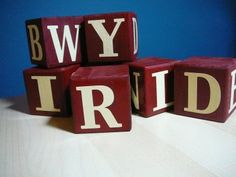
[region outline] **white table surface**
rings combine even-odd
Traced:
[[[60,118],[28,115],[27,106],[25,96],[20,96],[14,98],[4,99],[0,99],[0,177],[236,177],[236,112],[228,119],[226,123],[219,123],[179,116],[169,113],[164,113],[147,119],[133,115],[133,124],[131,132],[88,134],[76,134],[72,133],[71,118]]]

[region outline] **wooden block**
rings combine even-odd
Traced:
[[[71,79],[71,85],[72,105],[74,125],[75,133],[86,133],[105,132],[128,131],[131,129],[131,107],[130,86],[129,77],[128,66],[118,65],[116,66],[106,66],[86,67],[82,67],[72,74]]]
[[[102,63],[106,62],[108,63],[130,61],[135,61],[138,50],[138,38],[136,14],[127,12],[128,13],[116,13],[93,15],[85,16],[85,30],[87,54],[87,63]]]
[[[173,108],[173,83],[174,85],[173,76],[173,71],[174,65],[177,61],[175,60],[159,58],[147,58],[143,59],[140,59],[137,61],[130,64],[130,74],[132,98],[132,108],[133,112],[141,115],[142,116],[147,117],[155,115],[164,112]]]
[[[77,69],[78,69],[79,65],[73,65],[71,66],[64,67],[49,69],[42,69],[37,67],[28,69],[23,72],[24,75],[25,85],[27,93],[29,108],[31,114],[39,115],[54,116],[70,116],[71,114],[70,94],[69,91],[69,83],[71,74]]]
[[[26,27],[29,47],[30,53],[31,63],[48,68],[58,67],[59,66],[63,66],[80,63],[81,62],[80,39],[82,33],[80,33],[81,29],[81,25],[83,21],[83,17],[56,17],[52,18],[43,18],[28,20],[26,22]]]
[[[236,82],[235,84],[236,64],[236,59],[222,58],[196,57],[194,57],[177,64],[175,68],[175,102],[174,100],[175,107],[174,112],[177,114],[215,121],[220,122],[225,122],[226,120],[236,107],[235,97]]]

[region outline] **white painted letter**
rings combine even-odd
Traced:
[[[89,19],[88,24],[91,24],[99,36],[103,43],[103,53],[99,54],[99,57],[117,57],[118,55],[118,53],[114,53],[113,42],[113,40],[122,22],[125,22],[125,19],[123,18],[118,18],[113,21],[117,23],[116,24],[110,36],[107,31],[103,25],[104,22],[105,24],[105,20],[90,20]]]
[[[188,105],[185,109],[184,107],[184,111],[197,113],[204,114],[209,114],[215,111],[216,111],[220,104],[221,100],[221,90],[218,82],[215,78],[208,74],[200,73],[185,72],[184,75],[188,77]],[[205,109],[198,109],[197,106],[197,80],[198,78],[202,78],[206,80],[208,82],[210,91],[210,97],[208,105]]]
[[[136,109],[139,110],[139,97],[138,82],[138,78],[140,75],[140,73],[134,72],[133,73],[133,74],[135,78],[135,93],[134,90],[131,86],[131,88],[132,100]]]
[[[231,91],[230,102],[230,106],[229,113],[236,107],[236,103],[234,97],[235,99],[235,93],[236,87],[235,78],[236,70],[235,70],[231,72]]]
[[[99,111],[110,128],[117,128],[122,127],[122,124],[117,122],[114,116],[110,110],[107,107],[111,105],[114,101],[114,94],[111,88],[102,85],[98,85],[96,86],[80,86],[76,87],[76,90],[81,91],[82,102],[83,108],[84,117],[85,121],[85,125],[81,125],[81,129],[93,129],[100,128],[100,125],[95,123],[95,111]],[[93,96],[93,91],[98,91],[102,93],[103,97],[103,101],[101,105],[95,106],[94,107]]]
[[[138,51],[138,30],[137,21],[135,17],[132,18],[133,26],[133,31],[134,45],[134,53],[135,55]]]
[[[31,46],[32,60],[41,61],[43,57],[43,53],[41,44],[39,42],[40,36],[38,27],[35,25],[28,25],[27,27],[29,31],[30,44]],[[37,49],[38,53],[38,57],[36,54],[36,47]],[[34,37],[35,34],[35,39]]]
[[[40,99],[41,107],[36,107],[36,110],[39,111],[45,111],[56,112],[60,112],[60,109],[55,108],[54,105],[52,93],[51,82],[51,80],[56,80],[56,76],[31,76],[31,79],[33,79],[37,80],[39,93]]]
[[[168,70],[163,70],[165,71],[157,72],[152,74],[152,77],[155,77],[156,81],[156,90],[157,102],[157,106],[153,108],[153,111],[156,111],[166,107],[168,107],[174,104],[173,103],[173,102],[166,103],[166,98],[165,100],[166,95],[165,88],[165,76],[168,72]]]
[[[62,44],[61,46],[57,31],[58,27],[58,25],[51,25],[47,27],[50,31],[52,38],[54,46],[58,60],[59,63],[63,63],[64,59],[65,43],[67,41],[69,51],[71,58],[71,59],[74,63],[76,61],[76,57],[78,48],[78,44],[79,34],[80,25],[75,25],[76,30],[75,44],[73,44],[73,42],[70,30],[69,25],[65,25],[64,27],[63,34]]]

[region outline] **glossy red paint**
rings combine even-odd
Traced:
[[[41,18],[29,20],[26,21],[26,27],[31,63],[35,64],[42,67],[51,68],[64,66],[73,64],[77,64],[81,62],[81,40],[83,33],[81,33],[83,20],[83,17],[77,16],[79,17],[61,17]]]
[[[138,47],[137,18],[134,13],[126,12],[121,13],[113,13],[107,14],[89,15],[84,17],[85,21],[85,31],[86,43],[87,59],[87,63],[104,63],[125,62],[134,61],[136,58]]]
[[[71,105],[70,100],[69,83],[71,74],[77,69],[78,69],[79,65],[75,65],[71,66],[49,69],[44,69],[36,67],[24,70],[23,75],[24,73],[24,78],[25,84],[28,100],[29,110],[31,114],[39,115],[52,116],[71,116]]]
[[[175,67],[174,75],[175,79],[175,91],[174,112],[177,114],[203,119],[220,122],[225,122],[234,109],[230,110],[231,92],[231,87],[234,82],[232,79],[231,72],[236,69],[236,60],[231,58],[221,58],[199,57],[193,57],[177,64]],[[193,88],[193,86],[190,82],[190,77],[188,73],[192,73],[195,75],[203,74],[205,77],[197,77],[196,81],[198,85],[191,90],[191,84]],[[196,105],[196,109],[201,111],[193,111],[187,109],[191,103],[191,101],[195,100]],[[204,113],[200,112],[205,110],[209,107],[215,102],[219,103],[211,111],[207,111]],[[196,100],[189,97],[191,93],[193,93],[195,88],[197,97]],[[214,82],[213,84],[208,81],[205,76],[210,77]],[[235,101],[235,95],[232,91],[233,100],[231,101]],[[213,88],[214,84],[218,87]],[[209,88],[212,87],[212,90]]]
[[[178,61],[169,59],[159,58],[151,57],[153,58],[144,58],[130,64],[129,63],[130,69],[130,73],[132,92],[132,108],[133,112],[142,115],[140,116],[148,117],[164,112],[173,108],[172,104],[174,95],[173,90],[173,86],[174,82],[173,73],[174,65]],[[165,72],[166,73],[162,75],[164,80],[161,80],[155,76],[155,75]],[[160,106],[164,103],[169,104],[165,106]],[[156,88],[162,85],[164,90],[160,88]],[[162,99],[162,94],[165,94]],[[156,96],[160,94],[160,97]],[[136,101],[136,105],[134,104]]]
[[[129,131],[131,128],[131,114],[130,87],[128,67],[127,65],[119,65],[115,66],[106,66],[86,67],[82,67],[72,74],[71,79],[71,88],[73,114],[74,126],[75,133],[109,132],[124,131]],[[96,106],[99,109],[95,109]]]

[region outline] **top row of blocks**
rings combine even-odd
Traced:
[[[51,68],[81,63],[90,64],[99,63],[130,62],[135,60],[138,52],[138,35],[137,18],[135,14],[130,12],[125,12],[121,13],[116,13],[93,15],[83,16],[65,17],[43,18],[28,20],[26,22],[26,26],[28,41],[30,52],[31,63],[47,68]]]

